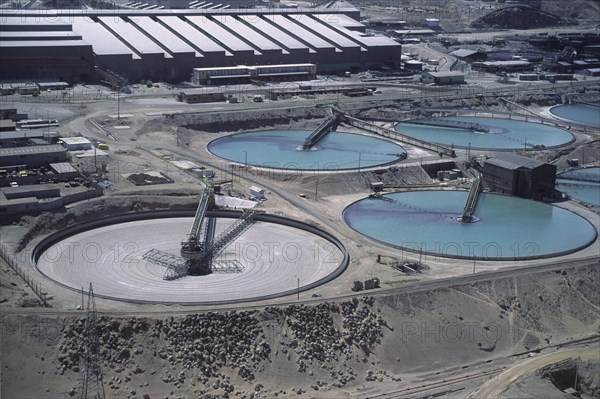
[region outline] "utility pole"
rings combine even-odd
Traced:
[[[100,366],[99,339],[97,321],[97,314],[92,284],[90,281],[88,296],[87,313],[83,333],[84,345],[83,349],[84,353],[84,359],[85,363],[83,371],[83,384],[80,399],[105,399],[105,395],[102,372]]]
[[[471,149],[471,143],[469,142],[467,150],[467,160],[466,158],[467,165],[470,161],[471,155],[470,157]]]
[[[318,168],[316,172],[315,171],[316,176],[316,180],[315,195],[315,202],[318,198],[318,193],[319,177]]]
[[[120,85],[117,85],[117,119],[120,120]]]

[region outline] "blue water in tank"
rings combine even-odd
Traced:
[[[424,253],[442,257],[476,258],[494,260],[525,259],[554,256],[575,251],[592,243],[596,237],[596,231],[592,224],[582,217],[570,211],[555,206],[514,197],[482,193],[474,213],[478,221],[471,223],[459,222],[468,193],[464,191],[435,191],[403,192],[384,195],[388,200],[368,198],[353,203],[344,210],[343,217],[346,223],[356,231],[380,242],[411,251]]]
[[[232,161],[261,167],[281,169],[322,170],[336,170],[372,167],[397,161],[401,159],[401,154],[405,152],[404,148],[390,141],[357,134],[338,132],[329,133],[312,148],[308,150],[303,150],[302,146],[306,138],[310,135],[311,131],[297,131],[272,130],[242,133],[230,135],[212,141],[207,147],[210,152],[222,158]]]
[[[593,167],[591,168],[584,168],[562,173],[557,176],[556,185],[556,189],[566,194],[570,197],[593,205],[600,206],[600,167]]]
[[[549,112],[558,118],[594,127],[600,128],[600,105],[596,106],[584,104],[568,104],[552,107]]]
[[[466,149],[469,145],[475,149],[508,150],[526,148],[531,149],[536,146],[555,147],[567,144],[574,140],[574,136],[569,131],[552,126],[518,120],[501,119],[497,118],[459,116],[455,117],[434,118],[440,120],[449,120],[476,123],[489,129],[489,132],[477,132],[466,129],[412,124],[408,122],[403,122],[396,125],[396,131],[400,132],[409,136],[434,143]]]

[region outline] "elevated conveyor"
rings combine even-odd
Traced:
[[[463,210],[463,214],[461,220],[464,223],[468,223],[473,221],[473,214],[475,210],[480,194],[482,190],[482,183],[480,177],[476,177],[472,184]]]
[[[420,119],[414,119],[405,121],[404,123],[433,126],[455,128],[469,130],[477,132],[485,133],[489,133],[491,131],[486,127],[477,123],[460,121],[454,120],[438,119],[426,118]]]
[[[321,123],[305,140],[303,146],[303,150],[307,150],[313,147],[329,133],[336,130],[339,123],[339,113],[334,116],[332,115],[331,117]]]
[[[206,245],[206,251],[203,259],[208,262],[212,262],[212,260],[222,253],[225,248],[245,231],[254,223],[253,216],[255,212],[251,211],[245,211],[241,217],[224,231],[215,239]],[[213,230],[213,238],[214,236],[214,228]]]
[[[233,241],[251,226],[254,221],[253,216],[255,212],[251,211],[244,212],[241,217],[237,220],[215,239],[216,231],[216,218],[206,216],[212,194],[208,188],[201,196],[191,229],[187,239],[181,243],[180,257],[154,249],[144,254],[143,258],[154,263],[167,268],[163,277],[167,281],[190,275],[200,275],[212,273],[213,269],[217,272],[234,273],[242,271],[244,267],[236,260],[225,260],[214,263],[213,260]]]
[[[445,155],[453,157],[457,157],[454,150],[443,146],[408,136],[394,130],[390,129],[367,122],[357,118],[346,115],[344,115],[344,121],[353,126],[376,134],[385,137],[394,139],[400,142],[435,152],[441,155]]]
[[[449,214],[445,212],[438,212],[419,207],[415,205],[411,204],[404,203],[395,199],[387,197],[383,195],[379,194],[372,194],[368,197],[375,199],[378,199],[387,202],[392,203],[398,206],[406,209],[410,212],[414,212],[424,214],[437,215],[447,217]]]

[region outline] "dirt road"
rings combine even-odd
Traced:
[[[489,398],[496,398],[509,388],[509,386],[519,379],[547,365],[559,362],[569,358],[580,358],[583,360],[591,360],[596,362],[600,362],[600,353],[596,344],[595,349],[586,348],[582,348],[570,350],[561,350],[561,351],[531,358],[512,367],[494,378],[469,395],[466,399]]]

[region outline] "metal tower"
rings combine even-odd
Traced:
[[[202,193],[190,232],[185,240],[181,242],[180,256],[173,255],[153,248],[141,256],[145,259],[166,268],[163,280],[172,280],[191,275],[206,275],[214,272],[221,273],[238,273],[243,271],[243,265],[237,260],[216,260],[226,247],[251,226],[254,222],[253,216],[260,211],[244,210],[239,218],[219,235],[215,239],[216,231],[216,218],[207,216],[207,212],[214,202],[212,191],[209,187]]]
[[[83,384],[80,399],[105,399],[105,395],[102,372],[100,366],[99,339],[97,321],[97,314],[92,284],[90,281],[88,294],[87,313],[83,332],[84,346],[84,359],[85,363],[83,371]]]

